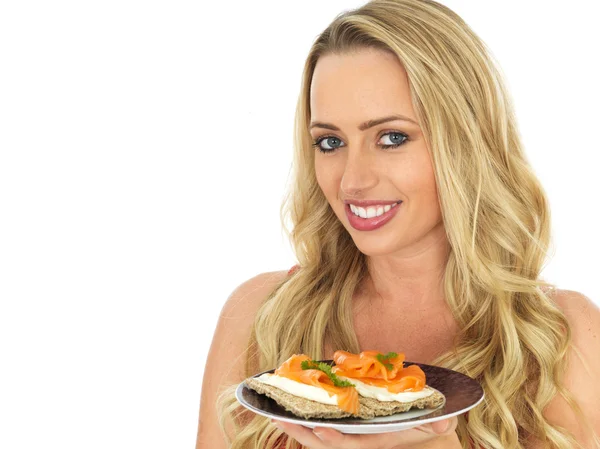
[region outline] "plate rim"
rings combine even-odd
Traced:
[[[257,414],[265,417],[310,427],[325,427],[337,429],[369,429],[380,430],[389,429],[386,431],[404,430],[425,424],[450,418],[465,413],[480,404],[485,397],[485,391],[479,382],[469,376],[454,370],[444,367],[417,362],[405,361],[407,365],[414,364],[422,366],[428,366],[452,372],[465,377],[479,384],[481,391],[481,397],[474,403],[462,409],[429,418],[418,419],[409,421],[381,422],[336,422],[332,421],[317,422],[310,419],[304,419],[300,417],[293,418],[285,416],[275,415],[257,408],[250,404],[241,397],[241,393],[244,387],[254,391],[245,384],[245,378],[237,387],[235,393],[236,398],[240,404]],[[262,374],[275,372],[276,368],[272,368],[248,377],[249,378],[255,378],[261,376]],[[446,405],[446,399],[443,404],[434,409],[430,409],[432,413]],[[315,360],[318,362],[333,362],[332,358],[331,359]],[[427,385],[431,388],[447,396],[439,390],[431,385]]]

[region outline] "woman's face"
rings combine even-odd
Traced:
[[[406,72],[396,57],[380,50],[362,50],[357,53],[342,55],[327,55],[320,58],[316,65],[310,91],[311,125],[310,132],[314,142],[321,141],[315,148],[315,166],[317,181],[335,213],[351,235],[358,248],[367,255],[389,254],[399,252],[404,255],[416,254],[445,236],[431,159],[413,109]],[[401,202],[386,212],[384,208],[375,206],[370,213],[384,212],[379,218],[363,218],[352,215],[349,203],[356,204],[362,200],[374,200],[375,204]],[[360,125],[369,121],[375,121],[393,115],[402,115],[415,122],[395,119],[366,128]],[[395,144],[400,146],[386,148],[381,146]]]

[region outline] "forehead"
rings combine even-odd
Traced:
[[[344,121],[349,125],[388,114],[399,113],[415,118],[410,96],[409,83],[406,72],[396,56],[381,50],[368,49],[342,55],[328,54],[319,58],[316,64],[310,88],[311,120],[335,120],[344,127]]]

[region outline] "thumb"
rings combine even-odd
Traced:
[[[428,433],[439,435],[448,434],[452,432],[456,429],[458,421],[456,417],[450,417],[452,418],[436,421],[422,426],[418,426],[417,428]]]
[[[437,434],[448,434],[454,432],[457,426],[458,421],[455,416],[450,418],[430,423],[433,432]]]

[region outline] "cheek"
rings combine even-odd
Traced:
[[[421,206],[420,206],[423,210],[425,215],[438,222],[438,220],[441,214],[437,191],[437,185],[433,168],[429,162],[423,166],[422,177],[418,182],[419,194]]]
[[[322,165],[317,162],[315,162],[315,173],[317,182],[320,188],[325,192],[327,188],[328,187],[324,184],[326,180],[326,177],[324,176],[323,169]]]
[[[436,182],[432,164],[426,153],[410,161],[404,161],[402,170],[396,170],[393,175],[397,182],[400,191],[407,195],[409,200],[417,205],[421,209],[426,207],[431,208],[432,213],[436,213],[439,208]]]
[[[320,159],[316,155],[315,162],[315,172],[317,181],[320,187],[323,191],[328,198],[332,195],[336,195],[337,188],[338,176],[335,164]]]
[[[427,167],[423,167],[419,170],[416,170],[406,177],[405,183],[413,194],[421,197],[425,197],[429,198],[433,196],[437,196],[436,183],[434,173]]]

